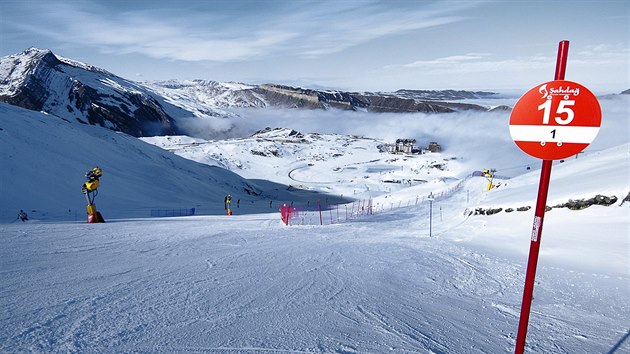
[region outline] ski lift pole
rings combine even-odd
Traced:
[[[429,232],[430,230],[429,236],[432,237],[432,204],[435,199],[432,193],[431,191],[427,199],[430,203],[429,223]]]
[[[335,223],[333,222],[333,218],[332,207],[331,209],[330,205],[328,205],[330,217],[331,223],[331,224]]]
[[[321,206],[319,199],[318,201],[318,206],[320,221],[320,225],[323,225],[323,220]]]

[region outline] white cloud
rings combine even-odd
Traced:
[[[272,11],[261,5],[267,11],[232,14],[221,13],[221,9],[194,10],[185,8],[142,10],[122,12],[110,6],[87,2],[37,4],[38,9],[34,13],[35,24],[22,28],[54,39],[60,42],[92,46],[108,53],[140,53],[154,58],[189,61],[215,61],[219,62],[266,58],[276,56],[294,56],[312,58],[338,52],[379,38],[401,34],[426,28],[445,25],[462,20],[457,14],[473,7],[479,6],[480,2],[443,1],[437,4],[415,4],[403,3],[396,6],[390,2],[372,1],[321,1],[305,2],[301,1],[296,3],[276,3]]]
[[[379,38],[395,35],[426,28],[449,24],[461,20],[461,18],[452,16],[441,16],[429,18],[418,13],[409,13],[404,15],[399,13],[391,12],[383,14],[368,14],[356,18],[350,17],[341,17],[332,23],[328,29],[306,40],[299,50],[298,54],[305,57],[317,57],[328,54],[340,52],[350,47],[359,45]]]
[[[418,60],[411,63],[385,66],[384,69],[395,72],[408,71],[421,71],[428,74],[456,73],[460,74],[501,72],[506,73],[520,73],[535,70],[554,68],[556,60],[555,56],[547,56],[539,54],[525,57],[503,59],[492,53],[468,53],[426,60]],[[628,67],[629,49],[621,45],[591,45],[583,48],[579,48],[569,53],[568,65],[572,67],[577,66],[594,68],[604,65],[609,69]]]
[[[443,73],[465,73],[522,71],[545,68],[555,59],[550,57],[536,56],[524,58],[510,59],[494,59],[494,55],[487,53],[469,53],[467,54],[450,56],[428,60],[419,60],[411,63],[399,65],[389,65],[384,68],[388,70],[423,70],[424,72]]]
[[[569,57],[569,59],[573,64],[580,65],[586,64],[591,65],[616,65],[620,64],[625,66],[627,69],[630,59],[630,50],[626,44],[625,46],[620,44],[614,45],[598,44],[600,45],[592,45],[586,46],[582,49],[577,50],[575,54]],[[573,57],[577,59],[572,59]]]
[[[179,18],[174,19],[152,18],[143,13],[127,13],[113,16],[101,15],[96,11],[88,10],[57,4],[55,11],[45,12],[40,16],[46,16],[45,27],[30,25],[22,28],[53,38],[62,43],[72,42],[96,47],[107,53],[123,54],[137,53],[160,59],[191,61],[226,61],[241,60],[263,55],[267,49],[283,43],[295,37],[295,33],[261,29],[250,33],[240,33],[226,29],[215,29],[208,27],[197,27],[196,15],[191,15],[189,23]]]

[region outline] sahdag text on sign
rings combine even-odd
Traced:
[[[555,80],[538,85],[523,95],[515,105],[510,118],[510,133],[517,146],[531,156],[546,160],[554,160],[566,158],[575,155],[584,149],[595,139],[601,124],[601,108],[594,94],[585,87],[578,83],[562,80]]]

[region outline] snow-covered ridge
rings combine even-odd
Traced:
[[[71,122],[96,125],[127,133],[135,136],[159,134],[172,134],[178,131],[173,117],[192,117],[191,113],[185,112],[164,102],[162,98],[142,86],[90,65],[55,56],[51,51],[31,48],[21,53],[0,58],[0,101],[37,111],[43,111],[63,118]]]
[[[170,80],[158,82],[144,82],[141,84],[164,98],[167,102],[191,112],[198,118],[217,117],[234,117],[234,114],[224,110],[224,108],[237,107],[266,107],[266,103],[263,98],[252,91],[253,87],[249,85],[237,83],[223,83],[207,80]]]
[[[53,54],[51,50],[31,47],[23,52],[3,57],[0,60],[0,92],[0,96],[8,96],[15,95],[18,89],[28,78],[34,72],[36,67],[42,59],[48,56],[52,60],[56,60],[67,65],[82,69],[86,71],[99,72],[109,77],[113,77],[114,75],[100,68],[78,61]],[[117,85],[122,88],[122,85]]]
[[[466,99],[471,100],[483,98],[490,99],[500,95],[489,92],[474,92],[449,90],[441,91],[423,91],[405,90],[394,92],[347,92],[336,90],[320,90],[273,84],[250,85],[238,83],[220,83],[212,81],[196,80],[170,80],[158,82],[144,82],[143,84],[165,97],[174,104],[189,108],[193,105],[223,108],[261,108],[272,107],[314,109],[335,109],[375,112],[423,112],[427,113],[444,112],[452,112],[465,110],[488,111],[488,107],[469,102],[465,104],[452,102]]]
[[[49,50],[40,50],[36,48],[30,48],[21,53],[7,56],[0,58],[0,96],[12,96],[16,94],[26,79],[29,72],[33,70],[38,60],[51,53]]]

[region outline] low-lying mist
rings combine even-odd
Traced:
[[[414,113],[371,113],[331,109],[325,110],[277,109],[236,109],[231,111],[239,116],[228,121],[217,118],[216,122],[205,120],[196,123],[196,136],[214,140],[249,137],[255,132],[266,127],[292,129],[305,133],[355,135],[379,139],[392,143],[401,138],[416,139],[418,146],[423,147],[434,141],[440,144],[445,158],[455,157],[472,169],[497,168],[497,174],[510,176],[522,173],[529,167],[533,169],[539,168],[540,160],[528,156],[515,145],[509,133],[509,121],[510,113],[505,111],[489,112],[465,111],[456,113],[438,114]],[[629,135],[629,95],[615,95],[600,98],[603,115],[601,129],[596,139],[585,151],[586,153],[604,149],[626,143],[630,140]]]

